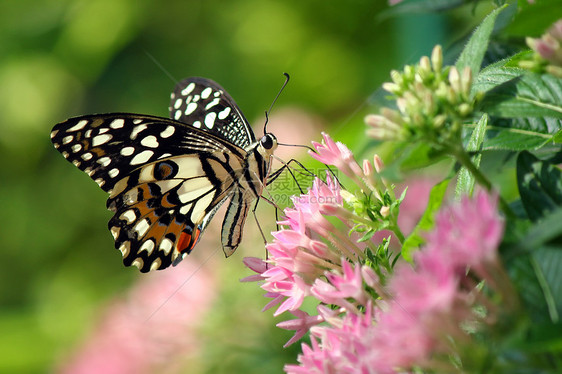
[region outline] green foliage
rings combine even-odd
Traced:
[[[479,71],[486,52],[496,19],[502,10],[502,8],[498,8],[488,15],[475,31],[462,51],[455,65],[461,72],[467,65],[471,70],[473,75],[476,75]]]
[[[486,131],[488,120],[487,114],[484,114],[475,127],[466,146],[466,150],[469,152],[477,152],[471,159],[472,163],[478,168],[480,166],[481,156],[482,156],[480,152]],[[463,195],[472,195],[475,183],[475,180],[466,167],[462,167],[458,174],[455,192],[456,197],[459,198]]]
[[[425,241],[422,234],[429,231],[434,225],[434,216],[441,206],[444,200],[446,192],[450,182],[450,180],[444,180],[432,188],[429,198],[426,210],[418,223],[410,235],[406,239],[402,248],[402,255],[406,260],[411,262],[413,259],[413,254]]]
[[[484,19],[458,56],[447,56],[458,67],[470,66],[473,73],[472,96],[482,98],[476,111],[462,123],[473,133],[463,146],[474,169],[442,167],[447,154],[426,143],[394,146],[382,145],[380,151],[398,160],[386,166],[385,175],[399,178],[415,169],[436,167],[448,179],[434,187],[425,213],[404,244],[403,256],[410,260],[446,196],[449,179],[460,170],[455,190],[470,193],[486,176],[513,208],[523,207],[517,219],[506,211],[506,222],[510,237],[502,244],[502,257],[529,319],[518,326],[517,355],[527,354],[535,372],[560,371],[562,292],[562,175],[552,158],[559,153],[562,140],[562,80],[547,74],[538,74],[518,68],[517,63],[528,53],[521,36],[538,36],[562,14],[559,0],[519,1],[484,16],[492,4],[487,1],[470,2],[458,0],[406,1],[390,9],[382,2],[329,3],[317,1],[256,2],[251,0],[190,2],[178,0],[164,2],[118,0],[6,2],[0,6],[0,174],[2,261],[0,265],[0,373],[39,373],[55,371],[96,323],[103,308],[139,278],[133,270],[123,268],[105,224],[111,215],[104,210],[105,194],[52,150],[48,135],[53,124],[75,115],[116,111],[167,115],[168,96],[175,80],[194,75],[211,77],[227,88],[251,120],[262,114],[275,95],[283,71],[289,71],[293,79],[273,112],[294,106],[309,119],[301,126],[319,134],[317,123],[329,124],[331,135],[368,148],[361,117],[371,111],[360,103],[370,103],[374,87],[389,77],[387,72],[411,61],[397,61],[400,54],[417,58],[429,51],[403,51],[399,36],[402,32],[401,17],[410,13],[433,12],[443,21],[437,29],[419,29],[428,40],[444,34],[463,39],[462,31]],[[260,293],[249,295],[237,279],[244,275],[234,271],[229,279],[222,279],[221,300],[201,328],[202,354],[192,372],[276,372],[298,349],[276,354],[275,349],[289,336],[263,323],[247,314],[247,308],[256,309],[264,304]],[[391,269],[396,260],[387,240],[374,252],[368,258]],[[245,255],[263,256],[261,237],[253,242],[244,241]],[[283,143],[290,143],[298,135],[270,125]],[[392,199],[391,214],[395,219],[401,199]],[[369,240],[381,226],[364,230],[364,240]],[[259,218],[273,226],[273,215],[269,210]],[[240,255],[236,255],[226,266],[240,268]],[[515,184],[520,189],[517,195],[503,195]],[[241,326],[255,331],[240,334]],[[448,46],[453,39],[437,41]],[[380,208],[366,213],[380,215]],[[550,360],[540,360],[545,351]]]
[[[554,165],[548,162],[540,160],[529,152],[523,151],[518,155],[517,164],[517,179],[522,203],[531,221],[538,221],[562,206],[562,173],[560,169]]]

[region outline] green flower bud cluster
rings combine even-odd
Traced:
[[[383,88],[395,96],[398,110],[383,107],[379,115],[368,115],[365,120],[370,127],[367,133],[372,137],[383,140],[405,140],[409,141],[422,139],[437,144],[443,144],[459,138],[462,122],[473,113],[476,100],[470,93],[472,82],[472,71],[467,67],[460,72],[456,67],[443,67],[442,49],[437,45],[433,50],[431,58],[424,56],[416,66],[407,65],[402,72],[396,71],[391,72],[392,82],[383,83]]]

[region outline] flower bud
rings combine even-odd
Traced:
[[[380,210],[380,213],[382,217],[387,218],[390,214],[390,208],[387,206],[382,206]]]
[[[453,66],[450,70],[448,79],[452,89],[457,93],[458,93],[462,92],[461,87],[460,76],[457,68]]]
[[[431,56],[431,60],[433,68],[433,70],[437,73],[441,72],[443,60],[442,57],[442,50],[440,45],[436,45],[433,49]]]
[[[376,154],[374,156],[374,164],[375,170],[379,173],[383,170],[384,166],[384,164],[381,158]]]
[[[370,177],[373,173],[374,169],[372,163],[368,160],[364,159],[366,160],[363,160],[363,172],[366,177]]]
[[[391,78],[395,84],[396,84],[401,87],[402,85],[403,87],[404,83],[402,75],[396,70],[392,70],[390,73]]]
[[[472,111],[472,107],[470,104],[466,103],[461,103],[458,107],[457,109],[459,114],[463,117],[465,117],[469,115]]]
[[[386,82],[382,84],[382,88],[388,92],[394,94],[400,94],[401,90],[401,88],[398,84],[389,82]]]

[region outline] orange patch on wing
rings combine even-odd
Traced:
[[[200,230],[199,229],[195,229],[195,231],[191,234],[184,232],[181,233],[178,242],[177,248],[178,252],[182,252],[186,250],[189,252],[197,242],[198,238],[200,234]]]

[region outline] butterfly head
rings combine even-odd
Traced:
[[[259,150],[261,154],[272,155],[276,148],[277,148],[278,144],[276,137],[271,133],[266,133],[259,141]]]

